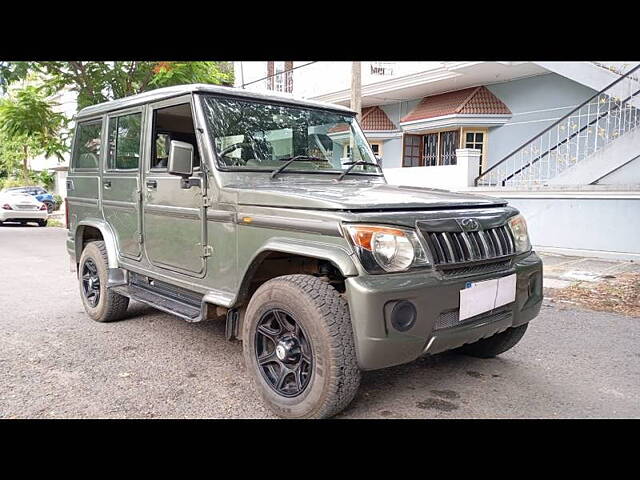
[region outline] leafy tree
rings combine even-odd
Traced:
[[[74,61],[64,62],[53,61],[49,62],[8,62],[0,63],[0,89],[17,80],[24,79],[30,73],[34,72],[40,74],[49,93],[54,93],[68,87],[78,93],[78,108],[139,93],[161,87],[187,83],[203,83],[232,85],[233,81],[232,66],[227,62],[212,62],[198,61],[194,62],[116,61],[103,62],[89,61]]]
[[[27,162],[31,155],[43,153],[47,156],[57,156],[61,161],[67,148],[64,132],[68,120],[64,115],[53,111],[53,106],[46,98],[44,93],[38,88],[31,85],[17,91],[11,96],[0,101],[0,131],[5,138],[13,144],[10,148],[6,162],[15,162],[15,143],[21,144],[22,152],[23,179],[28,179],[28,167]]]

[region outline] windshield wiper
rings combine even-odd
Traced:
[[[326,159],[312,156],[304,155],[299,155],[286,159],[282,159],[282,161],[286,161],[286,163],[276,169],[272,172],[271,177],[273,179],[295,161],[304,161],[311,160],[327,162],[329,161]]]
[[[342,165],[350,165],[337,179],[337,181],[341,181],[347,174],[351,172],[352,169],[359,165],[369,165],[377,167],[382,172],[382,168],[379,164],[365,161],[356,161],[354,162],[346,162]]]

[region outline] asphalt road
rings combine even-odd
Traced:
[[[1,226],[0,232],[0,418],[272,418],[253,388],[244,367],[240,342],[225,342],[223,323],[190,324],[141,304],[131,303],[129,318],[109,325],[93,322],[85,315],[79,296],[75,275],[69,271],[69,262],[64,245],[66,231],[59,228]],[[340,418],[589,418],[640,417],[640,319],[602,313],[544,306],[540,316],[531,323],[526,336],[515,348],[496,359],[482,360],[451,354],[444,354],[385,370],[365,373],[358,396]]]

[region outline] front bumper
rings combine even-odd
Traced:
[[[446,351],[528,322],[538,315],[542,301],[542,261],[533,251],[514,258],[511,268],[498,272],[472,276],[445,278],[434,270],[391,275],[364,275],[346,278],[346,293],[353,324],[358,362],[361,369],[372,370],[410,362],[423,355]],[[469,280],[475,282],[509,275],[517,273],[516,296],[515,302],[477,316],[463,322],[442,322],[456,316],[456,311],[459,307],[459,292]],[[401,332],[393,328],[389,319],[390,305],[399,300],[410,300],[417,309],[417,322],[407,331]]]
[[[30,221],[44,220],[48,218],[48,212],[45,210],[8,210],[0,209],[0,221]]]

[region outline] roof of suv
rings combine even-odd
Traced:
[[[77,118],[83,118],[101,114],[112,111],[157,101],[195,92],[209,93],[282,103],[307,107],[328,109],[348,113],[355,113],[350,109],[340,105],[322,102],[300,99],[287,95],[275,93],[260,93],[237,88],[206,84],[187,84],[161,88],[123,98],[86,107],[78,112]]]

